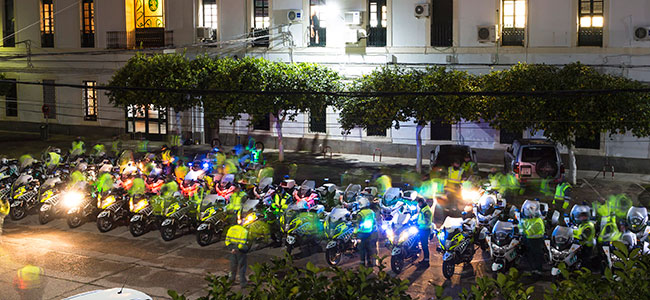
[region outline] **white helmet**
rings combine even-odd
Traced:
[[[370,202],[367,197],[360,196],[359,198],[358,196],[358,208],[361,209],[369,207],[370,203]]]
[[[521,211],[521,217],[524,218],[533,218],[540,217],[541,215],[540,205],[538,201],[528,200],[527,200],[522,204]]]

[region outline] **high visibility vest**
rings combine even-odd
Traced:
[[[371,233],[375,231],[375,223],[376,223],[374,211],[369,208],[363,208],[359,213],[359,221],[360,219],[358,232],[361,233]]]
[[[226,235],[225,242],[226,246],[234,245],[240,250],[248,248],[248,230],[244,227],[240,225],[234,225],[229,228]]]
[[[463,172],[471,174],[473,174],[476,163],[475,163],[471,161],[467,162],[463,162],[461,169],[463,169]]]
[[[171,163],[173,159],[172,155],[170,150],[166,150],[161,153],[161,157],[163,162]]]
[[[61,158],[61,157],[58,153],[54,152],[50,152],[48,153],[49,159],[46,160],[46,167],[51,168],[49,167],[54,167],[59,165]]]
[[[632,200],[625,194],[620,194],[616,196],[616,200],[614,209],[614,213],[618,219],[625,219],[627,216],[627,212],[632,205]]]
[[[429,205],[425,205],[420,211],[417,221],[418,227],[420,229],[430,229],[431,227],[433,216],[432,212]]]
[[[569,201],[565,201],[566,191],[571,188],[571,185],[567,182],[562,182],[561,184],[556,187],[555,195],[554,197],[553,204],[555,205],[556,200],[557,201],[564,201],[562,205],[562,209],[567,209],[569,205]]]
[[[176,147],[181,145],[180,138],[180,136],[178,135],[170,135],[169,140],[170,144],[173,148],[175,145]]]
[[[547,178],[544,179],[543,178],[540,184],[540,191],[543,195],[548,196],[552,195],[552,191],[550,185],[551,179]]]
[[[595,226],[593,222],[589,221],[583,223],[579,225],[577,229],[573,230],[573,235],[575,239],[579,240],[581,245],[586,246],[590,246],[588,247],[594,246],[595,230]]]
[[[242,200],[245,195],[246,195],[244,192],[240,191],[241,192],[234,193],[230,196],[229,203],[226,207],[227,210],[236,211],[240,211],[242,208]]]
[[[0,216],[4,216],[3,217],[9,214],[10,210],[10,203],[6,200],[8,199],[0,199]]]
[[[603,226],[600,233],[598,237],[598,242],[600,243],[607,242],[611,242],[619,240],[622,234],[618,229],[618,227],[616,223],[616,219],[615,217],[611,217],[610,219],[609,217],[607,223]],[[606,238],[604,237],[609,234],[610,236]]]
[[[76,153],[82,154],[85,152],[84,147],[84,142],[82,141],[73,141],[72,144],[71,153],[78,152]]]
[[[275,213],[279,213],[287,209],[288,207],[288,201],[291,196],[290,194],[285,192],[281,197],[277,192],[274,196],[274,201],[273,206]]]
[[[111,147],[112,152],[116,154],[117,155],[119,153],[122,146],[122,142],[120,140],[116,140],[112,142]]]
[[[495,190],[499,190],[502,178],[504,175],[501,173],[497,173],[493,174],[489,174],[488,177],[489,182],[491,187]]]
[[[449,167],[448,170],[448,175],[447,182],[453,184],[460,184],[462,179],[463,171],[463,170],[464,169],[460,168],[457,170],[456,171],[453,167]]]
[[[102,144],[97,144],[93,146],[93,151],[95,155],[99,154],[100,153],[105,152],[105,146]]]
[[[138,143],[138,152],[145,153],[148,151],[148,145],[149,141],[147,140],[143,140]]]
[[[544,237],[545,230],[544,221],[540,218],[533,218],[531,219],[524,219],[519,225],[521,229],[525,236],[529,239],[535,239]]]
[[[514,174],[511,173],[506,175],[505,174],[506,184],[507,182],[506,187],[507,189],[513,191],[518,190],[520,187],[519,181],[518,180]]]
[[[14,284],[18,290],[26,290],[38,288],[41,286],[41,278],[43,274],[43,269],[39,267],[31,265],[27,265],[17,271],[17,275]]]

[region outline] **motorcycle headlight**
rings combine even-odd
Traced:
[[[63,198],[63,203],[65,207],[70,208],[77,207],[82,203],[83,199],[83,195],[80,193],[76,191],[70,191],[65,194]]]
[[[402,243],[412,236],[418,233],[418,229],[415,227],[411,227],[401,233],[399,239],[398,243]]]
[[[471,189],[463,189],[461,192],[462,199],[467,202],[476,202],[480,198],[480,194],[477,190]]]
[[[104,209],[116,202],[115,196],[111,195],[110,195],[102,201],[101,205],[101,209]]]
[[[388,228],[386,230],[385,228],[385,233],[387,238],[390,242],[394,242],[394,233],[392,229]]]
[[[243,219],[242,226],[245,226],[253,222],[257,219],[257,217],[255,213],[250,213],[252,214],[248,214],[244,220]]]
[[[134,205],[132,201],[131,204],[131,208],[130,206],[131,211],[136,212],[138,212],[147,206],[147,204],[148,204],[146,199],[141,199]]]

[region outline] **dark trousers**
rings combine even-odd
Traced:
[[[240,284],[243,288],[247,283],[246,275],[247,263],[247,253],[243,252],[239,250],[235,250],[235,252],[230,254],[230,274],[232,281],[236,280],[237,273],[239,273],[240,280]]]
[[[423,253],[423,260],[425,261],[429,261],[430,256],[429,247],[429,238],[431,234],[431,230],[429,229],[419,229],[419,238]]]
[[[544,254],[543,252],[545,248],[544,239],[542,238],[537,238],[533,239],[525,239],[526,253],[526,257],[530,266],[532,271],[542,271],[542,267],[544,259]]]
[[[375,257],[377,254],[377,237],[375,233],[371,234],[359,234],[360,240],[361,238],[359,253],[360,251],[360,264],[369,267],[374,267],[375,263],[374,264]]]

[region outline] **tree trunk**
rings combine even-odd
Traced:
[[[424,125],[418,124],[416,128],[416,172],[421,174],[422,170],[422,144],[421,133],[424,127]]]
[[[577,185],[577,167],[575,154],[574,150],[574,146],[569,146],[568,148],[569,162],[569,172],[567,180],[573,185]]]
[[[279,153],[278,155],[278,159],[280,162],[284,161],[284,148],[283,144],[282,127],[284,119],[284,116],[280,117],[281,113],[280,111],[277,118],[276,119],[276,129],[278,137],[278,149]]]

